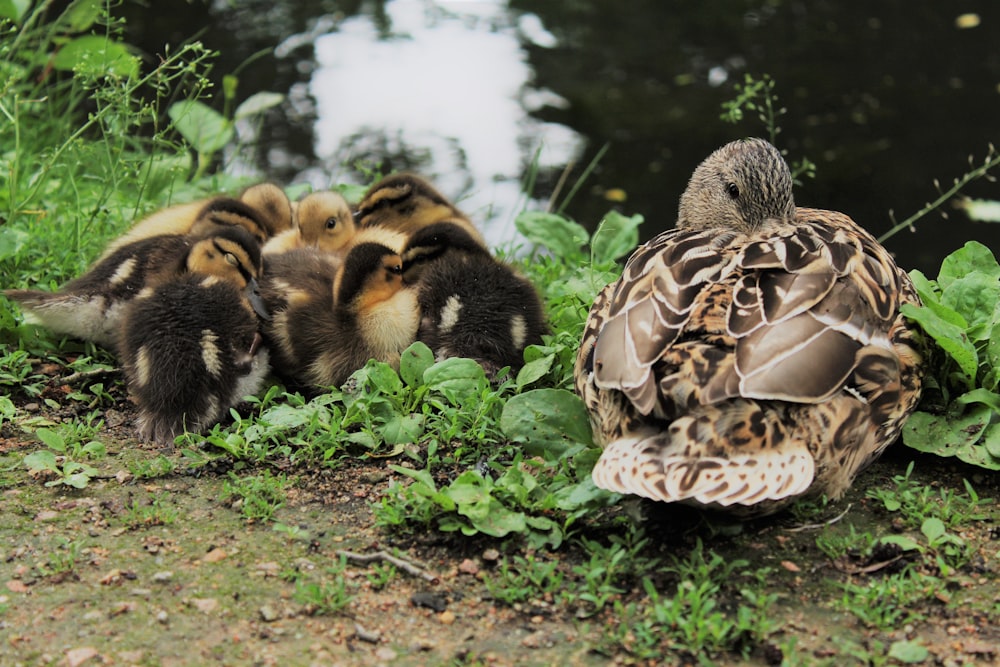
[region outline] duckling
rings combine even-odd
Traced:
[[[909,278],[869,233],[840,212],[795,207],[790,171],[777,149],[762,139],[732,142],[715,151],[696,169],[680,201],[677,228],[661,234],[631,255],[620,279],[600,292],[589,315],[575,367],[575,384],[588,409],[603,452],[591,475],[598,487],[667,502],[682,502],[748,515],[770,514],[805,494],[840,498],[859,472],[893,442],[918,401],[921,389],[921,355],[917,334],[900,311],[901,303],[920,303]]]
[[[417,337],[431,348],[438,359],[456,356],[472,358],[481,364],[492,378],[505,366],[517,370],[524,364],[523,353],[528,344],[542,344],[542,335],[547,332],[540,296],[531,283],[508,266],[493,258],[465,228],[451,222],[439,222],[424,227],[413,234],[403,255],[405,266],[404,280],[419,286],[421,320]]]
[[[244,396],[255,393],[260,389],[269,370],[267,350],[259,348],[258,317],[248,295],[254,293],[260,262],[260,254],[241,257],[228,253],[221,264],[211,259],[201,264],[198,272],[186,273],[145,291],[126,307],[118,346],[129,391],[139,408],[139,437],[168,447],[182,431],[202,432],[225,417],[230,409]]]
[[[55,293],[25,289],[5,290],[5,295],[18,302],[27,311],[28,319],[41,324],[55,333],[87,340],[113,349],[120,326],[124,306],[144,289],[190,271],[213,273],[228,266],[230,270],[238,270],[225,258],[230,255],[241,257],[248,254],[259,256],[258,243],[240,226],[223,226],[212,229],[208,237],[198,238],[187,235],[168,235],[145,238],[121,247],[107,257],[99,261],[85,274],[71,281]]]
[[[338,193],[331,191],[319,191],[307,195],[297,203],[295,214],[297,225],[293,228],[284,231],[270,239],[265,245],[263,250],[264,254],[275,254],[302,247],[314,247],[326,252],[335,253],[344,251],[356,232],[356,226],[349,206],[344,198]]]
[[[122,247],[140,240],[156,236],[192,234],[203,236],[209,225],[236,224],[244,227],[262,242],[292,226],[292,208],[287,196],[281,188],[271,183],[260,183],[245,189],[238,200],[229,197],[221,196],[173,206],[157,211],[134,225],[128,232],[109,243],[99,259],[105,259]],[[237,200],[244,205],[234,204]]]
[[[406,237],[389,230],[368,230],[357,234],[343,261],[314,248],[295,249],[285,253],[266,256],[261,293],[273,319],[264,326],[265,338],[271,346],[275,371],[293,383],[323,387],[341,385],[370,359],[376,359],[398,367],[400,355],[416,338],[419,316],[416,290],[403,283],[401,249]]]
[[[356,210],[355,219],[359,227],[384,226],[410,235],[423,227],[438,222],[448,221],[460,226],[483,248],[487,248],[484,238],[468,217],[457,208],[424,179],[413,174],[401,173],[385,177],[370,188]]]

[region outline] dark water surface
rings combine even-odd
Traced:
[[[735,127],[718,120],[721,109],[745,74],[772,76],[786,111],[777,143],[794,160],[806,155],[818,165],[817,176],[796,190],[799,204],[845,211],[877,235],[889,229],[891,208],[901,220],[936,196],[933,179],[947,184],[967,170],[970,153],[981,161],[990,142],[1000,141],[1000,4],[981,1],[889,0],[873,4],[769,0],[688,2],[587,0],[317,1],[312,2],[160,0],[146,8],[126,7],[131,41],[151,55],[195,36],[222,55],[212,75],[221,79],[262,48],[274,51],[241,69],[241,98],[263,89],[287,94],[288,100],[262,123],[252,170],[287,183],[367,182],[354,166],[358,160],[392,169],[413,169],[428,175],[483,223],[492,242],[513,237],[512,217],[521,203],[518,186],[537,151],[542,166],[534,196],[546,202],[566,164],[573,163],[571,182],[604,144],[610,149],[566,211],[590,227],[611,207],[646,216],[645,237],[672,226],[680,193],[695,165],[718,145],[740,136],[765,134],[764,126],[751,116]],[[1000,249],[1000,227],[968,222],[962,212],[951,210],[948,221],[935,214],[886,243],[904,266],[935,273],[942,257],[973,237]],[[980,180],[966,190],[970,196],[1000,199],[1000,185]],[[625,193],[624,202],[612,202],[617,189]]]

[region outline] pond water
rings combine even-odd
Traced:
[[[970,154],[981,162],[990,142],[1000,138],[1000,6],[988,1],[888,0],[863,8],[832,2],[707,0],[701,3],[519,0],[325,0],[297,3],[160,0],[151,8],[125,7],[131,41],[151,55],[194,36],[222,54],[213,75],[234,71],[262,48],[272,51],[240,69],[240,97],[266,89],[287,94],[287,102],[265,118],[256,137],[258,149],[248,169],[286,183],[368,182],[364,168],[411,169],[427,175],[481,223],[492,243],[513,239],[513,217],[525,202],[520,187],[533,163],[538,167],[533,199],[546,206],[565,171],[566,181],[555,200],[557,205],[603,146],[608,150],[565,210],[571,217],[592,228],[611,207],[646,216],[645,238],[673,226],[679,195],[695,165],[714,148],[734,138],[767,133],[752,113],[736,126],[720,121],[721,103],[733,98],[745,74],[772,76],[783,108],[777,142],[792,161],[806,156],[817,164],[817,174],[796,189],[799,204],[845,211],[878,236],[891,227],[890,209],[901,220],[937,196],[934,178],[945,187],[967,170]],[[973,237],[1000,249],[1000,227],[972,222],[949,206],[947,221],[934,214],[886,243],[904,266],[935,273],[942,257]],[[982,179],[965,190],[970,196],[1000,199],[1000,186]]]

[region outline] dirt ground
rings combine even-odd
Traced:
[[[631,664],[629,653],[597,653],[601,628],[617,622],[611,606],[589,619],[542,599],[515,608],[492,599],[483,582],[514,543],[450,533],[391,533],[375,526],[371,509],[396,477],[384,461],[352,461],[334,469],[287,471],[298,479],[273,521],[295,529],[278,532],[271,523],[249,523],[223,492],[227,465],[191,474],[182,470],[145,481],[132,478],[128,465],[158,455],[131,439],[133,411],[125,400],[105,412],[107,457],[94,464],[101,473],[80,491],[28,476],[20,458],[41,446],[9,423],[0,432],[0,611],[0,665],[113,665],[581,665]],[[771,567],[765,589],[780,596],[772,609],[779,629],[749,654],[753,664],[896,664],[852,658],[844,645],[875,646],[902,639],[917,639],[931,651],[926,665],[996,664],[1000,656],[1000,529],[994,500],[987,509],[989,520],[971,522],[959,532],[977,550],[970,562],[950,578],[942,595],[920,602],[923,619],[888,633],[869,629],[834,604],[844,593],[838,582],[880,575],[872,563],[830,560],[815,544],[818,533],[851,527],[880,534],[902,531],[878,501],[865,497],[865,488],[892,488],[891,479],[917,458],[916,481],[961,491],[966,477],[982,498],[1000,498],[1000,476],[946,460],[923,457],[898,446],[863,475],[846,498],[824,510],[824,521],[846,514],[828,525],[804,527],[789,513],[725,528],[686,508],[638,505],[653,543],[649,552],[665,557],[698,541],[724,557],[749,559],[751,568]],[[373,581],[374,564],[349,561],[344,572],[352,601],[340,612],[326,613],[296,599],[295,579],[332,581],[342,553],[371,554],[382,551],[396,552],[415,565],[414,576],[400,571],[384,587]],[[587,557],[579,546],[571,543],[557,553],[567,571]],[[654,664],[695,664],[692,655],[682,648],[664,655]],[[34,404],[26,409],[57,419],[72,419],[73,411]],[[738,654],[713,656],[715,664],[746,664]],[[173,522],[160,523],[143,509],[158,508]],[[617,597],[625,602],[642,596],[639,585]],[[795,654],[781,654],[789,638],[795,638]],[[611,512],[633,512],[635,505],[624,504]]]

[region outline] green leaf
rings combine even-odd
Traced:
[[[526,363],[517,374],[516,381],[516,385],[519,390],[528,385],[532,384],[546,375],[551,369],[556,356],[551,354]]]
[[[236,109],[234,113],[234,120],[239,120],[260,114],[269,109],[279,105],[284,101],[285,96],[281,94],[272,92],[259,92],[252,95],[242,102]]]
[[[547,248],[557,257],[564,259],[579,256],[582,246],[587,243],[589,236],[586,230],[582,226],[559,215],[540,212],[524,212],[517,216],[515,223],[516,228],[529,240]]]
[[[75,0],[58,18],[56,22],[60,29],[70,33],[76,33],[84,31],[90,28],[100,16],[104,0]]]
[[[913,664],[923,662],[928,659],[929,655],[928,649],[917,642],[906,640],[900,640],[892,643],[889,648],[888,657],[895,659],[907,664]]]
[[[955,403],[963,405],[978,404],[984,405],[989,407],[995,412],[1000,413],[1000,394],[995,393],[982,388],[978,388],[963,394],[955,399]]]
[[[983,436],[982,441],[984,447],[986,451],[993,459],[994,465],[989,465],[983,466],[995,469],[1000,469],[1000,424],[991,424],[986,430]]]
[[[8,19],[16,24],[20,24],[22,18],[31,5],[31,0],[0,0],[0,18],[4,18]]]
[[[14,227],[4,226],[0,226],[0,261],[2,261],[20,254],[30,238],[30,234],[24,230]]]
[[[895,545],[904,551],[924,551],[920,544],[908,536],[902,535],[888,535],[883,537],[878,541],[881,543]]]
[[[597,263],[612,262],[631,253],[638,246],[639,236],[638,228],[644,220],[643,216],[638,214],[627,217],[615,211],[610,211],[601,221],[591,240],[592,262]]]
[[[969,241],[962,247],[949,255],[943,260],[937,281],[943,290],[947,290],[953,281],[964,278],[973,273],[982,273],[996,280],[1000,278],[1000,265],[988,247],[976,241]]]
[[[173,104],[168,109],[168,114],[177,130],[198,153],[211,154],[223,148],[234,136],[234,126],[220,114],[203,103],[196,100],[185,100]]]
[[[66,444],[64,439],[61,434],[51,429],[41,428],[36,430],[35,435],[48,447],[61,453],[65,453],[66,449]]]
[[[589,417],[583,403],[574,393],[561,389],[536,389],[512,397],[504,407],[501,419],[501,429],[507,437],[514,441],[524,443],[524,449],[530,455],[542,455],[548,458],[559,458],[572,446],[579,444],[590,445],[592,441]]]
[[[382,430],[382,435],[386,444],[393,445],[414,443],[418,441],[424,430],[424,417],[418,414],[402,415],[398,414],[387,420]]]
[[[394,369],[386,363],[370,360],[365,368],[365,373],[363,376],[367,382],[374,386],[378,390],[384,394],[395,396],[401,393],[403,389],[403,385],[398,375]]]
[[[455,502],[459,514],[467,517],[478,531],[496,537],[503,537],[512,532],[523,532],[526,528],[524,513],[511,511],[490,494],[489,483],[474,471],[466,471],[455,480],[444,492]]]
[[[946,533],[946,527],[942,520],[936,517],[929,517],[922,522],[921,531],[928,540],[931,545]]]
[[[968,381],[970,387],[974,384],[978,367],[978,355],[974,346],[969,340],[965,332],[966,324],[957,313],[952,312],[959,319],[959,323],[944,318],[941,313],[950,310],[938,304],[936,308],[925,300],[925,307],[916,307],[911,304],[903,304],[900,310],[906,317],[918,323],[957,364]]]
[[[92,458],[103,458],[106,454],[106,449],[104,444],[98,441],[91,441],[82,447],[82,451]]]
[[[994,470],[1000,470],[1000,458],[996,458],[991,455],[986,444],[976,445],[980,440],[995,437],[1000,437],[1000,433],[994,435],[993,431],[1000,425],[989,425],[993,412],[988,406],[976,403],[969,406],[965,413],[955,417],[919,412],[914,413],[904,425],[902,435],[904,444],[917,450],[943,456],[954,456],[967,463]]]
[[[139,60],[131,54],[127,46],[103,36],[95,35],[88,35],[72,39],[61,47],[52,60],[52,65],[55,69],[65,71],[81,71],[93,76],[109,75],[124,78],[134,78],[138,76]]]
[[[400,376],[407,385],[413,387],[417,387],[424,383],[424,372],[434,364],[434,355],[428,346],[422,342],[418,341],[408,347],[402,354],[400,360]]]
[[[423,375],[424,382],[429,388],[442,394],[454,404],[458,405],[474,394],[478,394],[489,385],[483,369],[477,362],[470,359],[454,357],[437,362],[428,368]]]
[[[988,340],[994,323],[994,311],[1000,300],[1000,280],[995,276],[991,276],[979,271],[973,271],[965,276],[951,280],[941,294],[941,303],[961,315],[967,323],[968,337],[974,341]]]
[[[50,471],[58,473],[61,472],[57,464],[55,454],[49,450],[40,450],[25,456],[23,460],[24,465],[31,471]]]

